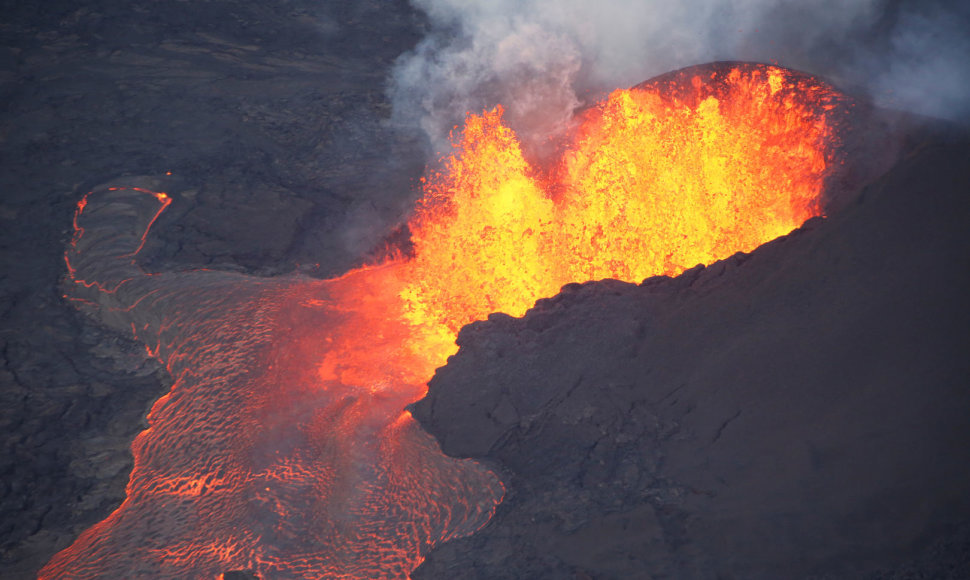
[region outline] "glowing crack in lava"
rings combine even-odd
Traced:
[[[501,108],[469,117],[442,172],[431,175],[410,226],[414,251],[324,282],[296,276],[266,279],[216,271],[146,274],[134,262],[150,226],[171,200],[165,194],[129,187],[104,187],[85,197],[77,208],[74,239],[67,252],[70,298],[111,327],[133,333],[176,379],[170,392],[152,406],[148,427],[133,442],[135,464],[123,504],[46,564],[40,578],[217,578],[227,570],[253,569],[263,578],[405,578],[435,543],[472,533],[488,521],[504,491],[497,477],[478,463],[446,457],[403,408],[424,395],[427,380],[455,349],[458,329],[497,310],[521,316],[539,298],[555,294],[563,284],[607,277],[636,281],[657,274],[676,274],[697,263],[709,263],[783,235],[820,212],[819,198],[832,157],[835,117],[841,97],[818,80],[768,65],[734,64],[685,69],[630,90],[618,91],[582,114],[557,163],[541,172],[527,163],[512,130],[502,125]]]

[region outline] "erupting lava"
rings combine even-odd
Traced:
[[[545,174],[527,165],[513,132],[502,125],[502,108],[469,117],[456,153],[447,160],[447,171],[432,178],[411,227],[415,251],[412,280],[405,292],[410,319],[446,327],[449,341],[461,326],[499,310],[519,317],[539,298],[554,295],[566,283],[609,278],[638,282],[651,275],[675,275],[699,263],[708,264],[786,234],[821,211],[820,195],[833,152],[833,116],[840,98],[831,88],[809,77],[773,66],[735,64],[728,67],[698,67],[673,73],[629,90],[618,90],[582,115],[558,165]]]
[[[483,466],[446,457],[402,408],[423,395],[428,378],[456,351],[455,335],[462,326],[498,310],[520,316],[539,298],[554,295],[563,284],[609,277],[634,282],[656,274],[674,275],[698,263],[709,263],[783,235],[820,212],[820,195],[833,150],[833,129],[839,94],[814,79],[773,66],[733,64],[686,69],[629,90],[617,91],[582,115],[557,165],[542,171],[527,164],[513,131],[503,125],[501,108],[469,117],[443,172],[430,177],[410,227],[415,251],[325,282],[297,277],[268,280],[212,271],[145,275],[133,262],[149,226],[170,200],[164,194],[140,195],[138,189],[106,188],[78,204],[75,239],[67,254],[72,297],[111,326],[132,331],[176,378],[172,391],[153,405],[148,428],[134,442],[135,465],[123,504],[42,569],[41,578],[216,578],[226,570],[253,569],[265,578],[405,578],[434,543],[474,532],[487,521],[502,494],[501,483]]]

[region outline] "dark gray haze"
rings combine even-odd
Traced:
[[[885,0],[818,0],[810,2],[783,0],[683,1],[647,0],[412,0],[412,4],[427,13],[430,31],[414,51],[398,59],[390,87],[398,122],[418,124],[428,135],[436,152],[445,151],[449,132],[466,114],[500,103],[506,107],[506,118],[527,144],[535,145],[564,126],[575,108],[615,88],[624,88],[670,70],[714,60],[743,60],[771,62],[826,77],[844,89],[870,96],[877,105],[963,121],[970,112],[970,3]]]

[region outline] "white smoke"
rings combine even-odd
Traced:
[[[891,38],[890,58],[885,60],[885,71],[871,82],[877,104],[910,110],[928,115],[960,121],[966,123],[970,122],[970,3],[964,2],[958,11],[935,3],[906,10],[901,15],[901,25],[894,29]]]
[[[656,75],[682,67],[717,60],[749,60],[775,63],[829,78],[841,86],[870,93],[878,104],[957,119],[970,114],[970,42],[968,9],[925,0],[814,0],[808,3],[791,0],[597,0],[411,0],[428,17],[430,31],[417,47],[397,61],[390,87],[397,121],[419,125],[427,132],[436,151],[445,151],[449,132],[470,111],[476,112],[503,103],[507,120],[532,147],[565,126],[574,108],[615,88],[626,87]]]

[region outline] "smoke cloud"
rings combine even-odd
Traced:
[[[446,151],[449,131],[464,118],[465,113],[503,104],[507,119],[526,144],[534,148],[566,126],[574,109],[615,88],[627,87],[656,75],[690,65],[717,60],[745,60],[773,62],[830,79],[843,89],[868,95],[879,105],[964,121],[970,114],[970,8],[953,3],[900,0],[818,0],[808,3],[779,0],[683,1],[639,0],[412,0],[413,5],[427,15],[430,31],[414,50],[397,60],[390,86],[396,121],[422,127],[436,152]]]

